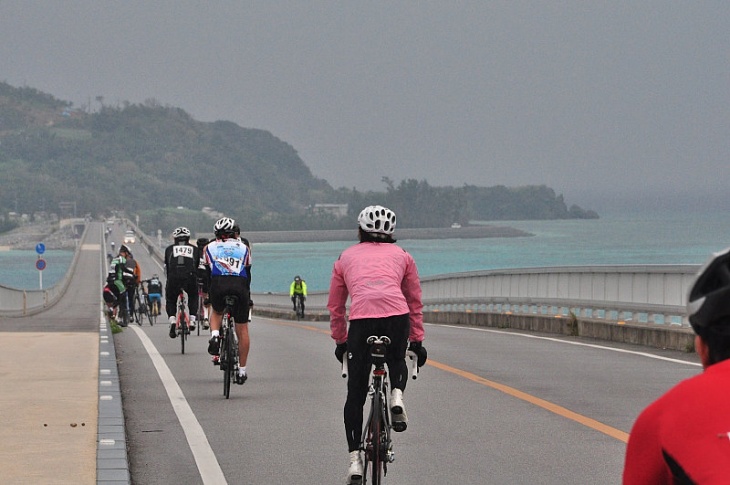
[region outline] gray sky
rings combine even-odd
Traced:
[[[150,98],[183,109],[200,121],[230,120],[244,127],[266,129],[295,148],[314,174],[336,187],[383,190],[382,177],[424,179],[434,186],[545,184],[564,194],[567,202],[600,210],[607,202],[647,195],[654,205],[669,203],[686,193],[699,200],[728,193],[730,171],[730,2],[646,1],[393,1],[354,2],[320,1],[48,0],[0,0],[0,79],[16,86],[32,86],[81,107],[103,95],[106,104],[141,103]]]

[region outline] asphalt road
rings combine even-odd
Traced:
[[[626,442],[631,425],[642,408],[678,381],[701,372],[695,356],[571,338],[517,333],[510,331],[427,325],[425,343],[431,359],[416,381],[410,381],[404,397],[410,423],[407,432],[394,434],[396,461],[390,467],[386,483],[395,484],[620,484]],[[192,335],[182,356],[178,340],[170,339],[163,318],[157,326],[132,326],[114,336],[121,382],[133,483],[343,484],[348,462],[342,417],[345,389],[326,323],[254,318],[250,328],[252,342],[247,384],[232,388],[230,401],[222,397],[222,373],[209,362],[206,335]],[[161,270],[142,249],[133,249],[146,277]]]

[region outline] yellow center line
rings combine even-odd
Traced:
[[[330,331],[322,329],[317,327],[290,322],[283,321],[277,320],[275,321],[270,319],[270,323],[272,323],[283,326],[288,326],[303,329],[325,334],[330,336]]]
[[[461,370],[433,360],[429,359],[428,364],[442,370],[459,376],[472,381],[489,387],[542,408],[600,432],[625,443],[628,441],[629,434],[595,420],[569,410],[563,407],[508,386],[481,377],[472,373]]]
[[[569,410],[563,407],[519,390],[506,385],[483,378],[475,374],[429,359],[426,365],[429,365],[479,384],[486,386],[549,411],[560,416],[605,434],[624,443],[628,442],[629,433],[624,432],[593,419]],[[311,326],[280,321],[270,321],[276,324],[304,329],[329,335],[330,331]]]

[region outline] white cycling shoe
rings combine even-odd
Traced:
[[[391,396],[391,410],[392,424],[394,431],[399,432],[405,431],[407,427],[408,421],[403,402],[403,392],[399,389],[392,389]]]
[[[359,449],[354,451],[350,452],[350,465],[348,470],[347,481],[346,483],[349,485],[361,485],[363,481],[363,463]]]

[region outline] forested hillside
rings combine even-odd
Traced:
[[[384,176],[385,191],[360,192],[356,189],[333,189],[326,180],[315,178],[292,146],[263,130],[243,128],[229,121],[198,122],[183,110],[149,101],[142,104],[104,105],[100,99],[96,112],[77,111],[69,103],[32,88],[16,88],[0,81],[0,220],[8,220],[8,213],[58,212],[59,204],[73,202],[77,213],[102,217],[113,211],[124,211],[127,215],[140,214],[148,225],[166,230],[182,221],[192,225],[208,225],[207,216],[200,216],[203,206],[246,221],[246,228],[260,230],[352,227],[354,217],[365,204],[379,203],[397,210],[401,227],[438,227],[471,220],[493,220],[598,217],[593,213],[574,206],[568,209],[562,197],[546,186],[519,187],[431,187],[426,180],[408,179],[396,185]],[[349,204],[349,215],[343,218],[315,212],[312,208],[317,203]]]

